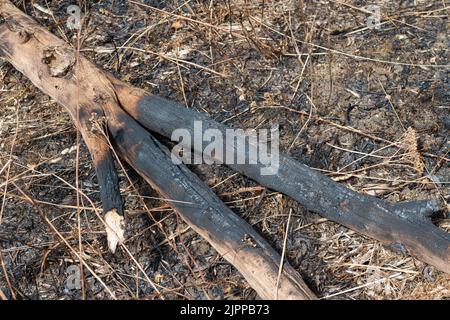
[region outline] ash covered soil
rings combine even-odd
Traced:
[[[374,1],[194,1],[80,1],[85,21],[81,34],[81,53],[101,67],[132,84],[205,113],[217,120],[237,128],[268,128],[279,125],[281,150],[354,190],[395,202],[404,200],[437,198],[445,211],[434,222],[445,230],[450,230],[450,220],[447,216],[450,178],[449,131],[450,127],[449,20],[450,1],[375,1],[380,13],[380,25],[375,29],[370,23],[371,15],[367,8]],[[181,220],[135,172],[124,164],[120,171],[121,187],[126,209],[128,253],[120,249],[115,255],[108,252],[105,232],[92,206],[101,208],[98,185],[88,151],[83,142],[77,143],[77,133],[69,117],[62,108],[35,87],[9,64],[0,59],[0,242],[1,253],[0,288],[9,299],[110,299],[110,290],[120,299],[251,299],[257,296],[238,272]],[[450,297],[450,277],[408,255],[325,219],[285,196],[267,189],[223,166],[200,165],[191,167],[236,213],[248,221],[281,253],[286,236],[286,259],[298,270],[309,286],[319,297],[327,299],[444,299]],[[16,5],[60,37],[76,46],[76,34],[66,27],[68,1],[15,1]],[[28,193],[66,240],[56,238],[15,185]],[[79,269],[79,262],[67,244],[80,253],[92,271]],[[76,198],[77,175],[79,188],[92,202]],[[76,280],[80,272],[86,283],[81,289]]]

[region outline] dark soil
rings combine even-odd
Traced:
[[[450,229],[448,210],[450,174],[449,157],[450,106],[449,1],[379,1],[382,23],[379,29],[367,28],[369,1],[255,1],[171,1],[135,0],[145,7],[126,0],[80,1],[86,19],[82,33],[82,54],[127,82],[205,113],[236,128],[268,128],[279,124],[281,150],[353,189],[392,201],[438,198],[445,214],[436,222],[446,230]],[[105,233],[90,204],[81,202],[77,211],[76,172],[79,176],[79,188],[100,208],[98,186],[87,148],[77,141],[77,133],[67,114],[10,65],[0,59],[0,202],[4,199],[0,221],[0,244],[3,269],[0,273],[0,289],[10,299],[109,299],[108,288],[120,299],[234,299],[253,299],[257,296],[241,276],[177,216],[139,176],[126,166],[120,173],[128,223],[126,244],[134,258],[120,250],[114,255],[108,252]],[[191,167],[234,211],[248,221],[281,253],[288,215],[292,214],[286,249],[287,258],[318,296],[329,299],[433,299],[450,298],[450,277],[413,258],[305,210],[302,205],[280,194],[260,187],[252,181],[223,166],[200,165]],[[66,27],[66,9],[73,1],[49,1],[14,2],[57,35],[76,45],[76,35]],[[85,289],[72,288],[74,272],[80,264],[65,244],[52,235],[48,227],[10,181],[18,185],[32,197],[75,250],[82,248],[83,257],[95,274],[83,269]],[[149,280],[159,285],[159,293],[154,290]]]

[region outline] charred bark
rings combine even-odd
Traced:
[[[415,201],[392,204],[372,196],[360,194],[351,190],[288,156],[281,155],[279,169],[275,175],[262,175],[261,170],[265,165],[260,163],[255,165],[226,164],[229,166],[265,186],[289,196],[302,204],[308,209],[321,215],[326,218],[344,225],[360,233],[396,247],[404,249],[411,254],[443,271],[450,273],[450,234],[434,225],[429,218],[431,214],[440,210],[438,203],[434,200]],[[201,121],[203,125],[203,130],[214,128],[220,130],[224,137],[227,127],[194,110],[185,108],[176,103],[148,93],[143,90],[130,86],[113,77],[109,76],[111,82],[122,106],[131,116],[148,129],[170,139],[173,131],[179,128],[187,129],[194,136],[194,121]],[[202,152],[204,145],[195,144],[184,146],[197,148],[196,152]],[[238,155],[246,159],[245,163],[249,163],[248,153]],[[227,148],[234,148],[233,144],[225,142]],[[235,148],[235,157],[240,152]]]

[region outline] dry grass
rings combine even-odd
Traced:
[[[381,31],[366,28],[365,1],[169,1],[159,4],[155,1],[107,0],[80,3],[88,19],[82,33],[80,51],[100,66],[133,84],[206,113],[218,120],[242,128],[257,128],[280,124],[282,150],[353,189],[394,201],[437,197],[446,206],[449,196],[449,97],[448,10],[446,1],[404,1],[401,5],[390,1],[378,1],[382,15]],[[120,165],[121,187],[126,204],[128,222],[127,241],[114,257],[108,251],[101,217],[98,188],[87,150],[63,110],[35,88],[9,65],[0,60],[0,193],[1,197],[0,230],[0,299],[250,299],[256,296],[239,274],[196,234],[126,165]],[[224,167],[200,165],[192,168],[234,211],[254,225],[302,275],[313,290],[323,299],[441,299],[450,297],[450,277],[411,257],[306,211],[300,204],[264,188]],[[76,45],[75,35],[65,28],[67,1],[47,1],[27,3],[27,12],[60,36]],[[79,290],[71,290],[69,269],[72,265],[81,267],[85,281]],[[450,229],[450,220],[437,220],[442,228]]]

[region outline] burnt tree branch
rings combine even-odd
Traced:
[[[428,200],[404,202],[393,204],[372,196],[364,195],[353,191],[286,155],[280,155],[279,171],[273,175],[261,175],[261,170],[266,164],[227,164],[233,169],[253,179],[260,184],[289,196],[303,205],[308,209],[367,236],[374,238],[384,243],[403,248],[413,255],[445,272],[450,273],[450,234],[434,225],[429,218],[431,214],[441,210],[436,200]],[[129,85],[109,75],[110,80],[122,106],[131,116],[148,129],[170,139],[173,131],[178,128],[185,128],[194,136],[194,122],[201,121],[203,125],[203,130],[214,128],[220,130],[224,136],[228,127],[211,119],[205,115],[194,110],[185,108],[178,104]],[[234,148],[235,156],[240,156],[246,159],[245,163],[250,163],[248,153],[243,154],[231,143],[225,142],[227,148]],[[186,145],[187,148],[198,148],[195,152],[201,152],[208,142],[202,144]]]

